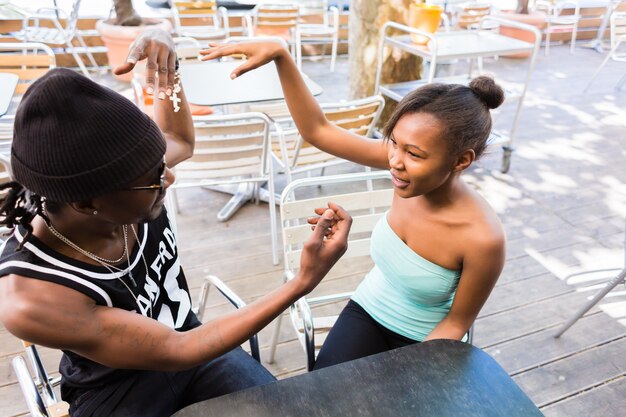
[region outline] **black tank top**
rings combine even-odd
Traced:
[[[139,241],[130,255],[130,266],[136,287],[129,278],[127,262],[116,265],[121,271],[113,273],[106,268],[77,261],[50,249],[34,236],[29,239],[21,251],[16,251],[16,247],[22,240],[25,232],[23,228],[16,228],[15,232],[0,248],[0,277],[12,274],[51,282],[72,288],[92,298],[98,305],[119,308],[150,317],[178,331],[185,331],[201,325],[191,308],[191,301],[185,277],[179,261],[179,254],[174,234],[164,209],[161,215],[154,221],[141,225],[137,233]],[[99,387],[130,376],[133,371],[109,368],[69,351],[65,351],[60,366],[64,391],[73,388],[87,389]],[[118,278],[122,279],[133,292],[134,298]],[[142,257],[142,252],[148,268],[147,274]]]

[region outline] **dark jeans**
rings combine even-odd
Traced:
[[[377,322],[355,301],[350,300],[339,316],[335,324],[332,328],[319,353],[315,364],[314,369],[320,369],[325,367],[394,349],[419,342],[398,334],[386,328]]]
[[[72,402],[70,413],[72,417],[161,417],[170,416],[187,405],[251,387],[275,381],[274,377],[259,363],[239,347],[203,365],[186,371],[179,372],[135,371],[131,377],[113,386],[107,386],[101,389],[85,391]]]

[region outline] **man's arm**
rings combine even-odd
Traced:
[[[162,132],[167,142],[166,160],[169,167],[173,167],[182,161],[191,157],[194,149],[195,133],[189,107],[183,89],[177,93],[180,110],[175,113],[173,103],[170,99],[179,80],[176,76],[176,57],[175,46],[171,37],[167,32],[157,29],[152,29],[144,32],[132,45],[126,62],[114,68],[113,72],[118,75],[126,73],[132,70],[137,62],[146,59],[146,77],[145,81],[148,94],[154,93],[154,99],[155,120]]]
[[[0,279],[0,320],[11,333],[24,340],[49,347],[69,350],[109,367],[154,370],[181,370],[206,362],[225,353],[244,342],[268,324],[291,304],[314,288],[347,249],[347,238],[351,223],[351,217],[340,207],[330,204],[331,209],[327,210],[315,227],[314,232],[304,246],[298,276],[272,292],[241,309],[223,316],[187,332],[177,332],[155,320],[122,309],[98,306],[88,297],[76,291],[56,284],[12,275]]]

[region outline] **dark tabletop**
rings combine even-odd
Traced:
[[[435,340],[360,359],[258,387],[253,388],[192,405],[178,412],[174,417],[225,416],[285,417],[292,416],[344,416],[399,417],[405,416],[420,417],[530,417],[543,415],[500,366],[488,355],[479,349],[468,344],[449,340]]]

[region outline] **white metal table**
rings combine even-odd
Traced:
[[[230,75],[234,69],[243,63],[239,60],[228,61],[182,64],[180,68],[181,78],[185,87],[185,93],[189,102],[198,105],[209,105],[213,106],[279,100],[285,99],[283,93],[276,67],[273,63],[268,63],[233,80],[230,79]],[[313,95],[321,94],[322,88],[306,76],[302,74],[309,89]]]
[[[7,113],[9,107],[18,82],[19,77],[15,74],[9,73],[0,73],[0,117]]]
[[[527,53],[531,53],[523,86],[520,92],[506,91],[506,101],[517,101],[517,108],[509,135],[493,132],[489,140],[489,146],[502,145],[503,151],[502,172],[507,172],[510,166],[510,159],[513,149],[512,145],[516,132],[527,87],[533,71],[541,40],[541,34],[537,28],[527,25],[493,16],[488,16],[482,19],[482,24],[493,23],[513,27],[532,32],[535,36],[535,42],[531,43],[501,35],[491,30],[441,32],[433,34],[393,22],[387,22],[383,27],[380,41],[375,91],[399,102],[406,94],[427,83],[435,82],[456,83],[468,83],[471,74],[465,77],[434,78],[438,62],[458,59],[469,59]],[[395,47],[430,62],[430,67],[426,79],[390,84],[381,84],[383,56],[385,46]],[[411,39],[410,34],[419,35],[428,38],[429,42],[423,45],[414,43]]]
[[[185,87],[185,93],[188,101],[193,104],[214,106],[280,100],[285,99],[275,65],[270,63],[242,75],[234,80],[230,80],[230,75],[235,68],[243,63],[239,60],[228,61],[180,64],[181,79]],[[254,183],[243,183],[237,186],[219,186],[210,188],[217,191],[233,194],[233,196],[218,213],[217,218],[221,221],[227,221],[247,202],[256,199]],[[322,93],[322,88],[306,76],[302,74],[309,89],[314,96]],[[259,189],[259,199],[265,202],[269,202],[268,191],[264,188]],[[280,201],[279,197],[276,201]]]

